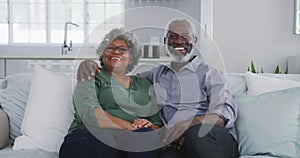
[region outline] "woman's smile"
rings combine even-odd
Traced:
[[[128,46],[125,40],[117,39],[115,39],[107,46],[103,55],[103,62],[106,68],[110,71],[121,71],[119,70],[125,71],[129,64],[131,59],[130,58],[130,54]]]

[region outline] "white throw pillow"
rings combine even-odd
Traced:
[[[64,137],[68,132],[69,127],[73,120],[74,112],[72,102],[72,80],[61,74],[56,73],[46,70],[39,66],[34,67],[34,74],[31,85],[30,91],[24,116],[21,127],[21,131],[22,135],[16,138],[15,143],[13,147],[14,150],[21,149],[40,149],[52,152],[59,152],[60,147],[64,139]]]
[[[248,90],[247,89],[247,94],[252,95],[257,95],[273,91],[281,90],[290,88],[295,87],[300,87],[300,83],[299,81],[287,80],[280,79],[264,76],[255,74],[247,71],[245,76]]]

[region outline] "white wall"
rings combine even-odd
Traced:
[[[221,52],[225,66],[226,72],[245,72],[252,59],[253,60],[257,68],[263,67],[266,72],[273,72],[278,63],[282,72],[285,70],[287,63],[287,56],[300,56],[300,35],[293,35],[294,0],[214,0],[214,39]]]
[[[276,65],[280,65],[280,69],[283,73],[287,65],[287,58],[290,56],[300,56],[300,35],[293,34],[294,18],[294,0],[211,0],[213,3],[213,18],[209,18],[208,21],[213,19],[213,37],[220,53],[222,60],[216,59],[208,59],[210,58],[217,58],[214,49],[212,55],[208,54],[212,51],[203,51],[211,64],[219,68],[223,66],[221,62],[220,66],[218,63],[223,60],[224,67],[225,72],[245,72],[253,59],[257,69],[263,68],[265,72],[274,72]],[[134,25],[147,25],[151,24],[164,27],[167,21],[165,17],[169,16],[162,12],[155,11],[148,13],[145,9],[144,13],[125,16],[126,20],[126,27],[134,27]],[[198,9],[204,9],[205,5],[201,7],[200,1],[190,0],[174,0],[176,4],[162,6],[174,9],[187,14],[199,21],[203,22],[204,17],[200,17],[203,12]],[[156,30],[151,29],[151,34],[137,32],[143,42],[148,42],[150,36],[160,36],[162,30]],[[135,8],[129,3],[133,1],[127,1],[126,5],[126,9]],[[203,48],[203,37],[200,42]],[[209,30],[212,27],[208,26]]]
[[[169,1],[155,0],[142,1],[136,0],[129,0],[125,2],[125,10],[126,8],[125,17],[125,27],[129,29],[135,29],[131,31],[136,32],[140,39],[143,44],[149,42],[151,36],[156,36],[160,38],[160,42],[163,42],[165,28],[168,22],[173,19],[177,17],[191,17],[196,23],[200,23],[200,0],[167,0]]]

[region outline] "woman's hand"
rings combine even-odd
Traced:
[[[133,127],[131,123],[127,121],[124,120],[123,124],[120,126],[121,128],[128,131],[133,131],[138,129],[134,127]]]
[[[153,126],[153,122],[152,124],[149,120],[145,119],[139,118],[137,120],[136,118],[132,124],[132,127],[137,128],[135,129],[142,128],[151,128]]]

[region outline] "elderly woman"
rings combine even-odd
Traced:
[[[128,76],[127,73],[131,71],[137,64],[140,55],[140,51],[137,37],[132,33],[122,29],[114,29],[106,35],[97,50],[100,55],[100,63],[102,67],[101,73],[97,73],[94,80],[89,81],[82,83],[78,83],[74,91],[74,98],[75,118],[63,143],[60,150],[60,158],[101,158],[118,158],[122,157],[131,158],[139,157],[148,158],[153,158],[157,156],[158,151],[136,152],[123,151],[99,138],[95,136],[92,129],[102,129],[109,130],[112,136],[104,136],[112,138],[118,134],[112,134],[116,131],[122,130],[137,132],[143,132],[158,129],[161,125],[161,121],[158,115],[159,108],[155,103],[155,99],[152,84],[145,78],[134,76]],[[113,145],[114,140],[110,139]]]

